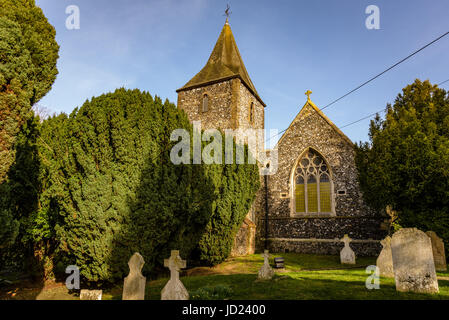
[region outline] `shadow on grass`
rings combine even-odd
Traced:
[[[449,299],[449,281],[439,281],[440,289],[440,294],[399,293],[395,289],[394,279],[381,278],[380,289],[367,290],[365,283],[367,275],[362,272],[349,272],[345,273],[335,272],[306,272],[302,273],[293,273],[275,276],[272,280],[264,281],[259,281],[256,274],[217,275],[196,277],[185,277],[181,279],[189,292],[194,291],[202,287],[221,285],[229,286],[232,290],[231,300],[357,300],[401,300],[408,299],[412,300],[433,299]],[[147,283],[146,299],[160,300],[160,292],[168,279],[161,279]]]

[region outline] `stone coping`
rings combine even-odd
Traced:
[[[307,238],[272,238],[264,239],[266,238],[261,238],[262,241],[268,240],[269,241],[281,241],[302,242],[321,242],[325,243],[338,242],[338,243],[342,242],[341,239],[336,238],[334,239],[327,239]],[[381,240],[365,239],[355,239],[351,240],[351,243],[380,243]]]
[[[381,218],[385,219],[388,217],[378,216],[350,216],[320,215],[305,215],[303,216],[287,216],[271,217],[267,219],[270,220],[284,220],[305,219],[361,219],[366,218],[377,219],[381,219]],[[265,221],[266,219],[267,218],[263,217],[259,219]]]

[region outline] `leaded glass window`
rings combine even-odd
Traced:
[[[298,163],[295,172],[294,180],[295,186],[295,211],[298,213],[307,213],[330,212],[332,211],[332,183],[328,166],[320,154],[311,149],[309,149]]]

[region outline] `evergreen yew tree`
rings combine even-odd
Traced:
[[[381,119],[378,115],[371,123],[369,135],[370,143],[358,144],[356,155],[356,160],[359,171],[359,177],[366,201],[372,206],[378,209],[384,209],[389,205],[393,211],[397,211],[399,225],[403,227],[416,227],[424,231],[433,230],[446,241],[446,248],[449,248],[449,97],[446,91],[427,81],[422,82],[417,80],[412,84],[407,86],[397,97],[393,105],[387,107],[386,119]]]
[[[42,170],[42,191],[40,199],[40,208],[33,217],[37,223],[29,224],[29,234],[37,241],[45,240],[55,249],[49,262],[60,266],[62,270],[69,264],[75,264],[80,267],[82,276],[89,281],[112,281],[123,278],[128,272],[127,261],[135,251],[140,252],[146,260],[144,272],[154,271],[154,267],[161,266],[171,249],[180,249],[183,257],[209,264],[220,262],[229,255],[234,237],[250,207],[259,186],[258,165],[192,165],[188,164],[174,165],[170,159],[170,150],[177,143],[169,140],[172,130],[182,128],[192,133],[192,128],[184,112],[167,101],[163,103],[158,97],[154,98],[148,93],[137,90],[118,89],[113,93],[103,95],[86,102],[81,108],[75,109],[68,118],[63,115],[45,120],[42,126],[42,140],[39,144]]]
[[[31,107],[43,97],[50,89],[57,75],[56,63],[58,56],[59,47],[55,40],[55,30],[48,22],[41,9],[35,5],[34,0],[0,0],[0,184],[8,184],[7,177],[11,166],[14,162],[18,148],[15,144],[22,125],[32,118]],[[9,207],[0,207],[0,246],[12,243],[18,233],[19,223]],[[3,195],[8,192],[3,185]],[[8,201],[4,199],[0,201],[1,205]]]
[[[40,127],[39,118],[31,116],[23,125],[16,137],[14,148],[16,152],[15,160],[8,172],[8,179],[2,184],[0,184],[0,207],[4,214],[8,214],[11,218],[9,221],[16,224],[15,233],[11,235],[9,241],[2,242],[7,248],[0,251],[0,266],[14,267],[16,270],[25,269],[32,273],[39,270],[33,270],[38,265],[33,261],[34,253],[33,247],[38,247],[36,243],[30,242],[27,234],[29,226],[34,225],[35,221],[31,216],[35,214],[38,210],[39,198],[42,190],[41,183],[41,170],[37,142]]]

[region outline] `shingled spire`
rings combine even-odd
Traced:
[[[178,92],[194,88],[200,87],[234,78],[240,78],[241,80],[254,96],[265,106],[258,94],[253,83],[252,82],[244,65],[229,24],[226,18],[226,22],[222,30],[208,61],[201,71],[197,74],[181,88],[176,91]]]

